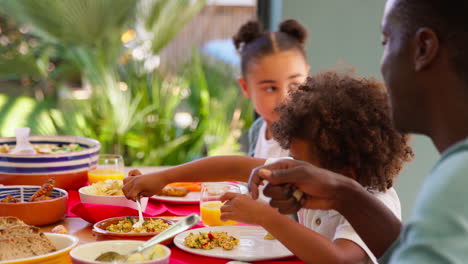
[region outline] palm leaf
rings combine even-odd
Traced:
[[[142,1],[139,7],[139,14],[141,14],[141,19],[139,24],[141,24],[152,43],[151,50],[154,54],[158,54],[177,34],[189,20],[205,6],[206,0],[149,0],[147,1]]]
[[[112,39],[120,39],[120,34],[114,35],[116,32],[121,33],[123,26],[127,23],[132,9],[136,6],[137,0],[30,0],[2,0],[1,5],[7,14],[14,14],[17,20],[22,23],[31,25],[37,35],[52,41],[68,45],[78,45],[85,44],[89,46],[94,46],[96,42],[105,41]]]

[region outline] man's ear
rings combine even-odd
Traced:
[[[241,88],[241,90],[245,97],[249,98],[251,97],[250,92],[248,88],[247,82],[246,81],[243,77],[239,77],[237,80],[239,84],[239,85]]]
[[[439,38],[433,30],[429,28],[419,28],[415,35],[415,41],[416,51],[414,56],[415,68],[416,73],[425,69],[431,65],[435,59],[439,51]]]

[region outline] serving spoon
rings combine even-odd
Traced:
[[[184,231],[198,223],[201,220],[197,214],[192,214],[183,218],[178,222],[153,237],[135,249],[124,255],[118,253],[113,251],[104,252],[97,257],[94,261],[111,262],[115,263],[121,262],[125,262],[128,258],[131,255],[144,250],[159,243],[176,235],[179,233]]]
[[[136,201],[138,209],[139,219],[137,223],[133,224],[132,229],[141,228],[143,226],[144,220],[142,212],[141,199],[139,196],[137,200],[136,198]]]

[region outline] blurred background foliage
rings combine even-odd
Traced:
[[[208,155],[240,153],[239,139],[244,129],[250,126],[253,116],[252,106],[241,96],[235,80],[232,67],[206,58],[193,49],[191,58],[175,70],[165,71],[158,67],[161,63],[158,54],[173,39],[186,23],[204,7],[205,0],[51,0],[1,0],[0,5],[0,79],[9,81],[0,84],[3,88],[10,86],[8,94],[0,92],[0,136],[13,136],[14,127],[30,126],[33,134],[58,134],[84,136],[99,140],[102,145],[102,153],[118,153],[123,155],[127,165],[174,165]]]

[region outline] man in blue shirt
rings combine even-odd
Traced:
[[[468,1],[426,0],[388,0],[382,22],[382,44],[384,48],[381,63],[381,71],[390,94],[393,111],[394,124],[401,132],[425,134],[431,138],[442,156],[424,182],[418,195],[415,208],[410,219],[404,228],[393,214],[357,183],[341,175],[315,167],[305,162],[286,160],[254,170],[250,182],[254,199],[257,193],[256,187],[264,178],[270,182],[263,192],[272,197],[272,203],[278,207],[291,208],[296,199],[292,199],[291,192],[285,192],[281,184],[291,183],[305,193],[300,202],[303,207],[315,209],[335,209],[345,216],[376,256],[382,256],[380,263],[466,263],[468,259],[468,173],[468,24]]]

